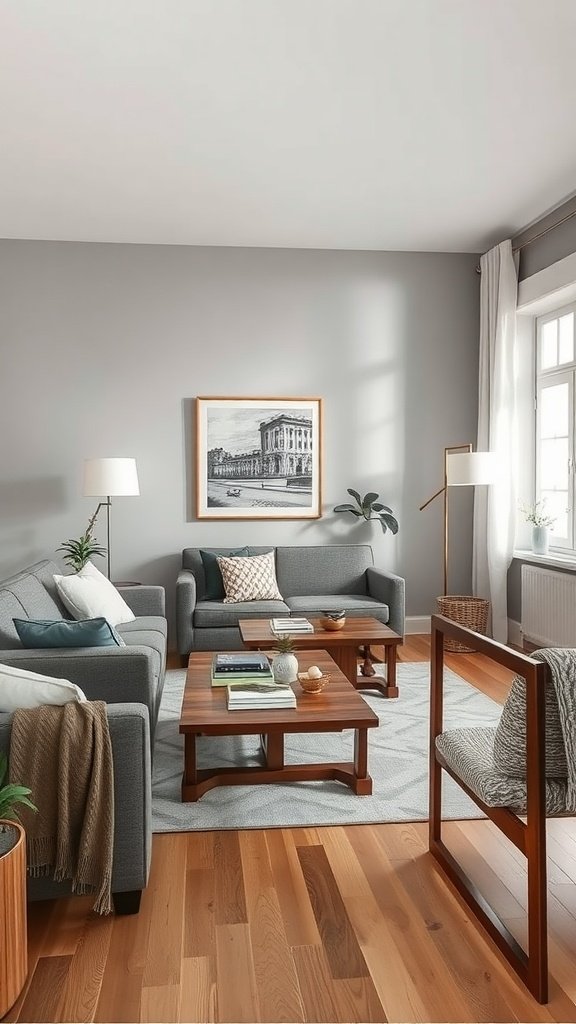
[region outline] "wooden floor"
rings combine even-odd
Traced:
[[[98,918],[90,912],[91,900],[80,898],[31,905],[29,913],[30,978],[26,989],[6,1021],[494,1021],[576,1021],[576,821],[564,819],[549,823],[551,1000],[545,1008],[535,1003],[447,885],[427,852],[426,824],[411,824],[155,835],[151,878],[138,917]],[[522,857],[485,820],[446,825],[447,840],[517,935],[524,935],[525,879]],[[509,684],[508,674],[476,655],[448,655],[451,667],[496,699],[503,700]],[[428,637],[410,637],[399,653],[404,661],[429,660]]]

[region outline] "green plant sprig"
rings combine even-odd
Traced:
[[[98,511],[98,509],[89,521],[86,531],[77,539],[69,539],[61,544],[56,550],[65,552],[63,559],[64,562],[74,568],[77,572],[81,570],[92,556],[97,555],[103,557],[107,549],[98,544],[97,540],[92,535]]]
[[[20,820],[17,812],[15,808],[19,805],[25,806],[35,812],[37,811],[36,806],[29,799],[31,792],[29,788],[19,785],[5,782],[8,772],[8,761],[6,755],[2,752],[0,755],[0,819],[19,822]]]
[[[295,643],[293,637],[288,634],[283,634],[278,636],[274,646],[274,650],[282,654],[293,653],[295,649]]]
[[[347,492],[354,499],[355,504],[348,503],[337,505],[334,509],[335,513],[347,512],[359,518],[369,521],[374,519],[379,521],[384,534],[389,529],[393,534],[397,534],[399,525],[390,507],[378,502],[379,495],[375,492],[369,492],[362,498],[356,490],[348,487]]]

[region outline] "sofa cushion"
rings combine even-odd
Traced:
[[[0,712],[12,712],[20,708],[33,708],[48,704],[53,705],[62,705],[70,701],[86,701],[86,696],[80,688],[68,680],[45,675],[27,670],[19,666],[0,665]]]
[[[62,600],[75,619],[81,619],[104,616],[113,627],[120,623],[134,620],[135,616],[116,588],[90,561],[77,573],[66,576],[55,574],[54,579]]]
[[[355,617],[371,616],[386,625],[389,618],[389,609],[387,605],[367,596],[360,596],[353,594],[324,594],[324,595],[293,597],[286,598],[286,603],[293,614],[306,617],[319,615],[324,611],[339,611],[344,609],[348,617]]]
[[[24,617],[38,619],[48,619],[55,620],[63,618],[61,608],[54,600],[40,580],[34,574],[24,574],[12,582],[8,581],[3,584],[3,589],[10,591],[20,602],[24,611]]]
[[[149,648],[151,652],[152,662],[152,669],[155,677],[160,676],[164,662],[165,654],[165,645],[158,632],[141,628],[129,631],[123,634],[121,630],[118,630],[127,647],[136,646],[141,646]]]
[[[225,596],[225,590],[221,571],[218,562],[218,554],[207,549],[200,549],[200,555],[204,566],[205,582],[205,596],[206,600],[223,600]],[[231,557],[249,557],[249,551],[248,546],[235,550],[230,550],[221,554]]]
[[[320,546],[303,546],[277,547],[276,552],[276,568],[278,585],[284,599],[300,595],[345,594],[367,595],[366,569],[374,564],[372,549],[369,545],[322,545]]]
[[[249,618],[260,618],[269,619],[273,617],[281,617],[289,612],[287,605],[281,601],[255,601],[226,604],[219,602],[200,601],[196,606],[193,619],[194,627],[205,628],[236,627],[240,619]]]
[[[55,621],[14,618],[14,624],[24,648],[29,649],[76,648],[111,646],[125,646],[125,642],[103,617],[77,621],[60,619]]]
[[[226,595],[223,603],[236,603],[250,601],[283,600],[276,582],[274,551],[269,553],[250,557],[232,558],[218,556],[218,562],[222,575]]]
[[[165,640],[167,639],[167,621],[165,617],[153,615],[138,615],[135,619],[130,622],[118,624],[117,632],[126,639],[126,634],[136,630],[142,629],[159,633],[161,637]]]

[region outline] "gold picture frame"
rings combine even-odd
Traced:
[[[258,398],[201,396],[196,398],[196,518],[201,519],[224,520],[313,519],[321,517],[322,473],[322,398],[293,398],[274,397]]]

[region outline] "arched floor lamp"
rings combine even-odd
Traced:
[[[427,507],[439,494],[444,494],[444,560],[443,593],[445,597],[448,593],[448,575],[449,513],[448,488],[454,486],[471,486],[486,485],[494,483],[496,478],[497,460],[496,454],[492,452],[473,452],[471,443],[449,446],[444,449],[444,485],[420,507],[420,511]]]

